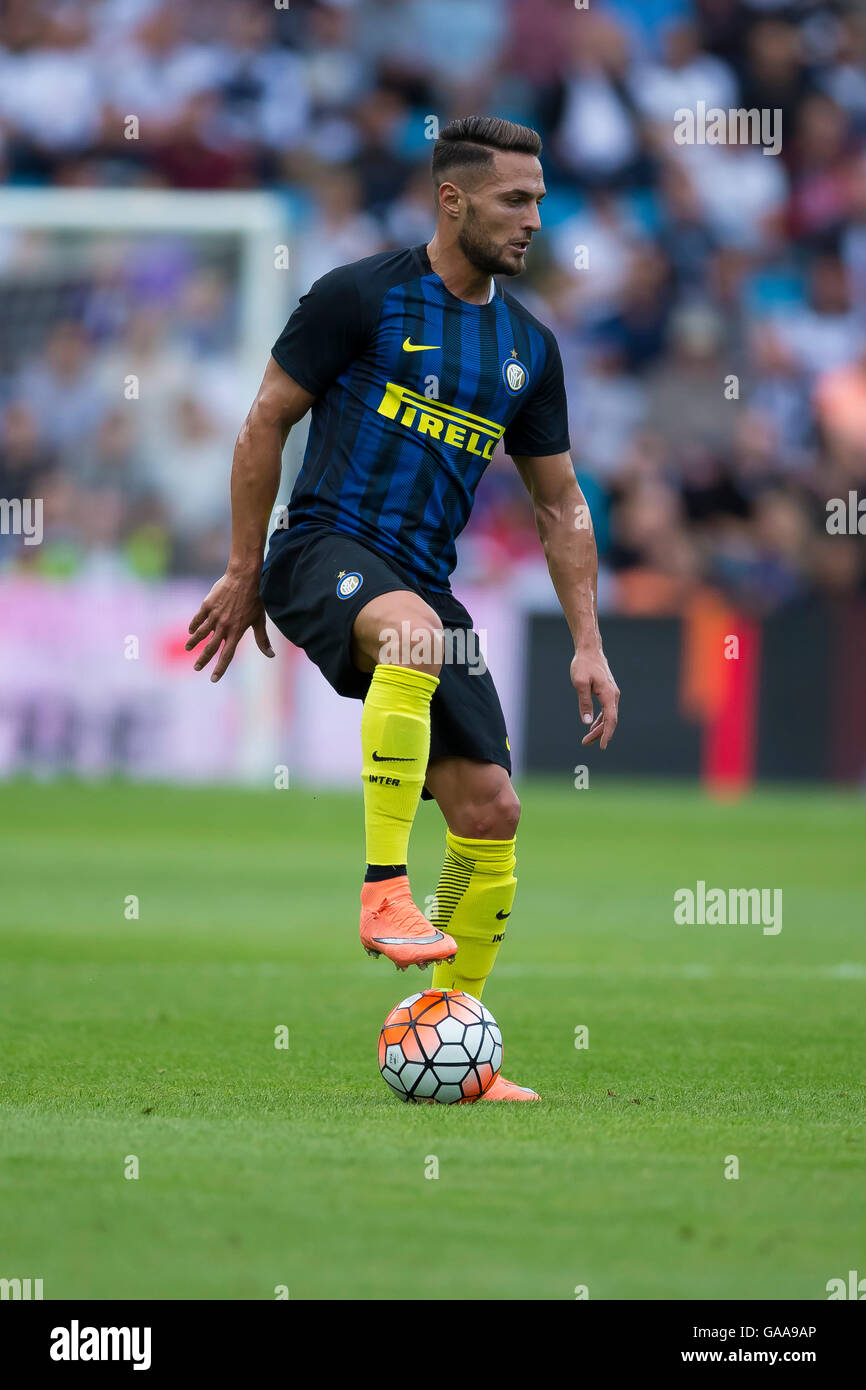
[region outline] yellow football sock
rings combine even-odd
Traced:
[[[373,865],[406,864],[410,832],[418,807],[427,769],[430,744],[430,702],[439,682],[437,677],[415,669],[380,663],[375,669],[363,707],[361,726],[367,863]]]
[[[459,948],[454,964],[440,963],[433,968],[432,988],[463,990],[479,999],[505,934],[507,919],[510,915],[516,890],[515,863],[515,838],[506,841],[470,839],[456,836],[449,830],[446,834],[446,857],[437,890],[433,921],[438,928],[451,934]]]

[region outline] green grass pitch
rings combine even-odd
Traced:
[[[150,786],[7,785],[2,790],[2,1072],[0,1076],[0,1276],[43,1278],[45,1298],[272,1299],[280,1285],[295,1299],[572,1299],[581,1284],[593,1299],[826,1299],[826,1280],[866,1268],[863,1204],[864,808],[857,796],[798,788],[717,805],[690,787],[598,784],[590,790],[534,782],[523,787],[516,906],[485,1000],[504,1029],[506,1076],[541,1090],[542,1105],[403,1106],[383,1084],[376,1066],[377,1031],[388,1009],[431,977],[366,959],[357,940],[357,901],[363,854],[361,797],[300,791],[182,790]],[[783,931],[772,937],[756,926],[676,926],[672,894],[701,878],[710,886],[783,889]],[[444,840],[439,810],[424,804],[415,827],[410,868],[418,900],[434,889]],[[123,915],[130,894],[141,902],[137,921]],[[724,1178],[727,1156],[738,1157],[739,1179]],[[577,1026],[589,1028],[589,1048],[574,1048]],[[274,1047],[278,1026],[289,1028],[289,1050]],[[123,1176],[129,1155],[139,1162],[138,1180]]]

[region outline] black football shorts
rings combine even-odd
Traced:
[[[352,660],[351,637],[355,617],[370,600],[398,589],[417,593],[438,615],[445,629],[444,660],[431,706],[431,759],[452,756],[497,764],[511,772],[510,750],[504,717],[493,679],[483,659],[470,615],[453,595],[423,589],[390,560],[345,534],[321,529],[292,529],[275,533],[265,562],[259,591],[268,617],[291,643],[303,649],[339,695],[364,700],[372,675],[359,670]]]

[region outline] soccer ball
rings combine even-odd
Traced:
[[[502,1065],[502,1041],[500,1029],[490,1012],[474,997],[464,992],[431,989],[407,997],[389,1013],[381,1029],[378,1047],[379,1066],[384,1079],[403,1101],[432,1101],[443,1104],[477,1100],[495,1080]]]

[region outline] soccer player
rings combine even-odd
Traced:
[[[201,671],[222,648],[210,679],[222,677],[245,630],[251,627],[261,652],[272,658],[264,615],[309,655],[338,694],[363,700],[361,731],[367,869],[361,892],[360,940],[370,955],[387,955],[400,969],[434,963],[433,987],[481,995],[506,932],[515,893],[515,838],[520,806],[510,781],[510,751],[503,713],[468,613],[450,591],[456,538],[467,523],[480,477],[500,439],[528,488],[550,573],[576,649],[569,671],[586,731],[582,743],[606,747],[616,727],[619,693],[602,650],[596,607],[597,556],[589,514],[570,459],[562,365],[554,336],[494,279],[522,273],[545,195],[537,132],[499,118],[470,117],[449,123],[433,146],[432,171],[438,204],[437,226],[429,244],[377,254],[327,273],[305,294],[274,346],[262,383],[236,444],[231,481],[232,535],[229,565],[191,621],[188,651],[205,642],[194,668]],[[446,821],[445,859],[430,922],[415,905],[406,872],[410,832],[421,797],[436,799]],[[310,409],[313,413],[304,460],[289,503],[287,525],[275,529],[262,565],[267,525],[278,492],[282,453],[289,431]],[[536,1092],[499,1078],[485,1100],[537,1100]]]

